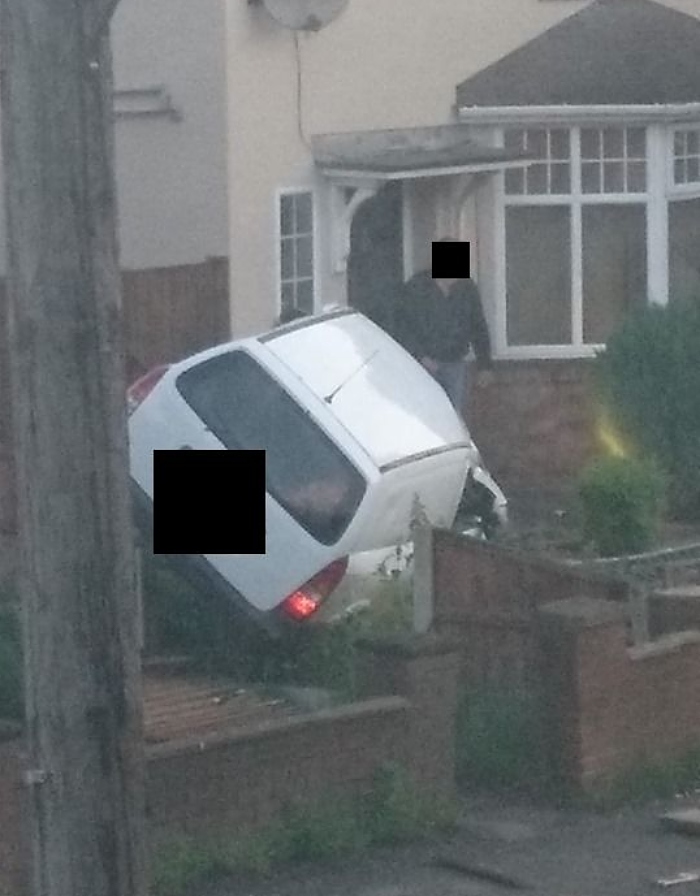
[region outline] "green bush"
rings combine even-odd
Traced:
[[[664,478],[655,464],[629,458],[613,457],[597,461],[583,472],[579,480],[579,493],[583,534],[601,556],[616,556],[643,552],[652,545],[657,534],[664,506]]]
[[[543,752],[541,730],[541,709],[538,701],[534,695],[524,690],[493,685],[466,691],[462,697],[457,718],[456,741],[456,758],[458,779],[462,785],[498,790],[505,789],[542,790],[548,780],[547,759]]]
[[[630,316],[609,341],[605,350],[597,359],[597,382],[604,409],[629,450],[625,453],[654,459],[668,476],[671,508],[679,517],[700,518],[700,300],[686,302],[673,302],[666,307],[650,306]]]

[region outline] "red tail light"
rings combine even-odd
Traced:
[[[168,364],[157,366],[149,371],[133,383],[127,390],[127,395],[128,413],[132,414],[150,393],[169,368]]]
[[[285,614],[296,621],[303,621],[312,615],[339,584],[345,574],[348,564],[348,558],[344,557],[332,562],[284,600],[281,607]]]

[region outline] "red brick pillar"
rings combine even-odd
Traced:
[[[461,662],[459,649],[453,641],[430,634],[390,640],[368,640],[361,644],[360,683],[363,696],[396,695],[405,697],[411,704],[409,734],[405,746],[404,761],[414,781],[428,792],[449,796],[455,793],[455,721],[458,701]]]
[[[604,741],[607,734],[596,724],[606,712],[601,713],[602,704],[607,704],[617,683],[615,679],[621,664],[625,663],[627,640],[627,612],[624,606],[614,602],[583,597],[575,597],[542,605],[539,610],[544,721],[543,729],[547,734],[546,748],[554,772],[563,788],[572,793],[590,789],[596,779],[603,775],[607,752]]]

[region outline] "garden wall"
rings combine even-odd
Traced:
[[[545,603],[584,593],[592,597],[613,601],[626,601],[628,586],[622,581],[588,574],[578,567],[565,565],[531,554],[505,549],[496,544],[474,540],[446,530],[436,530],[434,534],[434,554],[435,630],[458,639],[462,646],[463,670],[467,683],[478,686],[537,687],[539,680],[540,644],[538,608]]]
[[[549,487],[568,480],[582,469],[594,454],[596,414],[591,388],[592,360],[555,360],[527,361],[499,361],[494,364],[494,382],[486,387],[475,387],[476,376],[472,365],[468,380],[470,385],[465,418],[489,469],[504,486]]]
[[[557,765],[564,781],[583,790],[595,789],[622,774],[671,761],[700,748],[700,630],[665,635],[640,647],[628,647],[625,607],[580,596],[545,606],[540,613],[544,672],[545,714]]]
[[[652,631],[666,631],[642,646],[633,646],[625,583],[588,574],[585,570],[537,558],[447,532],[434,532],[434,629],[459,641],[463,652],[463,674],[471,688],[501,688],[508,693],[524,686],[540,700],[542,745],[568,791],[595,790],[616,776],[645,765],[662,764],[700,746],[700,631],[671,631],[674,621],[700,623],[700,600],[686,595],[681,614],[678,595],[658,595],[652,599]]]
[[[388,763],[401,763],[418,790],[427,794],[449,796],[455,792],[454,724],[458,695],[459,659],[453,645],[432,635],[402,643],[364,645],[363,688],[368,697],[355,703],[307,715],[272,721],[266,724],[162,743],[147,747],[147,797],[149,829],[154,836],[177,832],[202,833],[215,828],[250,829],[275,819],[288,805],[309,805],[341,795],[370,791],[377,772]],[[13,741],[0,752],[0,896],[22,896],[26,891],[26,840],[22,839],[21,741]]]

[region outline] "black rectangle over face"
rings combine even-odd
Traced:
[[[155,450],[154,455],[153,502],[154,506],[153,551],[159,554],[265,554],[265,451],[258,450]]]
[[[432,243],[432,261],[431,272],[433,278],[442,279],[464,279],[470,277],[470,241],[441,241]]]

